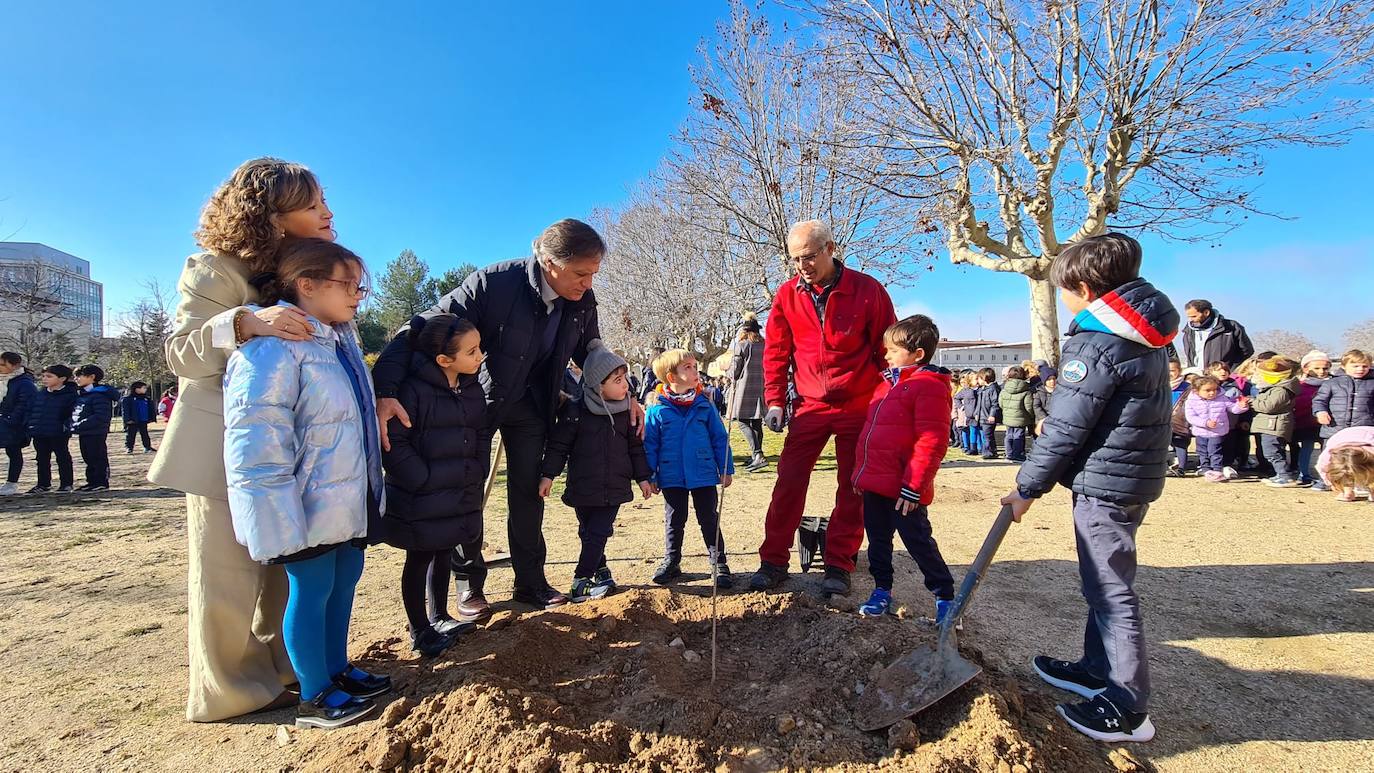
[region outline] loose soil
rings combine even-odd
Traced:
[[[930,602],[912,562],[899,557],[895,594],[906,607],[901,619],[861,620],[851,608],[871,590],[862,561],[851,600],[837,606],[816,601],[819,573],[797,574],[780,594],[734,593],[719,598],[717,680],[711,681],[711,603],[704,549],[686,559],[686,581],[668,590],[647,582],[662,548],[662,509],[658,500],[623,508],[608,554],[623,592],[601,601],[536,614],[509,603],[510,568],[494,569],[489,594],[500,610],[490,625],[434,661],[421,661],[407,648],[398,591],[400,551],[371,549],[356,605],[350,648],[360,665],[392,674],[399,688],[374,720],[334,733],[289,730],[292,711],[269,712],[209,726],[185,723],[185,534],[182,496],[143,482],[149,456],[123,454],[122,436],[111,436],[116,490],[105,494],[0,499],[0,665],[4,675],[0,717],[0,770],[453,770],[526,771],[860,769],[963,771],[1161,770],[1363,770],[1374,757],[1374,603],[1374,504],[1346,504],[1307,490],[1272,491],[1252,481],[1215,486],[1196,479],[1174,480],[1141,529],[1139,579],[1151,652],[1157,741],[1108,749],[1064,728],[1053,705],[1070,697],[1038,682],[1028,664],[1034,653],[1076,656],[1084,623],[1066,494],[1048,495],[1007,538],[967,620],[962,652],[986,668],[983,675],[891,735],[854,730],[851,712],[875,670],[909,648],[931,643]],[[1012,465],[959,460],[943,468],[932,516],[943,551],[958,575],[973,556],[1015,474]],[[724,497],[724,522],[738,579],[751,571],[774,475],[742,475]],[[546,526],[551,581],[566,587],[577,548],[572,512],[551,499]],[[823,515],[833,495],[833,459],[823,459],[814,478],[807,512]],[[489,541],[503,543],[504,504],[498,495],[488,513]],[[21,485],[33,485],[31,463]]]

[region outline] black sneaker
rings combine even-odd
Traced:
[[[106,484],[95,484],[87,487],[83,487],[83,490],[87,492],[101,492],[110,490],[110,486]]]
[[[545,610],[560,607],[569,603],[568,597],[549,587],[538,591],[518,590],[513,594],[513,600],[533,607],[538,610]]]
[[[46,487],[36,485],[24,493],[27,495],[42,494],[52,493],[51,487]]]
[[[470,622],[462,622],[446,615],[439,617],[432,621],[433,628],[439,633],[454,638],[466,635],[471,632],[477,629],[477,624]]]
[[[1105,696],[1099,695],[1089,701],[1075,704],[1061,704],[1056,707],[1057,712],[1075,729],[1097,741],[1108,742],[1146,742],[1152,740],[1155,734],[1155,729],[1148,715],[1121,711]]]
[[[670,583],[682,575],[678,558],[665,557],[658,566],[652,578],[653,582],[660,585],[665,585]]]
[[[827,566],[825,569],[821,589],[822,594],[827,596],[834,595],[848,596],[851,588],[850,573],[837,567]]]
[[[368,673],[350,664],[346,670],[333,678],[334,685],[345,692],[360,698],[375,698],[392,690],[392,682],[389,676]],[[362,676],[356,678],[353,674],[354,670]]]
[[[295,724],[297,728],[309,728],[332,729],[345,726],[361,720],[377,708],[373,700],[350,695],[344,692],[348,699],[338,706],[329,706],[324,702],[332,693],[341,692],[338,687],[329,687],[312,701],[301,701],[297,709],[297,716]]]
[[[1045,682],[1057,688],[1075,693],[1085,698],[1091,699],[1102,693],[1107,687],[1107,681],[1092,675],[1077,663],[1053,659],[1044,655],[1034,657],[1032,665],[1035,671]]]
[[[412,633],[411,637],[412,645],[412,650],[420,653],[423,658],[435,658],[454,643],[454,639],[438,632],[433,627],[427,627],[417,634]]]
[[[781,566],[761,561],[760,568],[750,577],[749,586],[751,590],[759,591],[773,589],[782,584],[788,578],[788,571],[786,566]]]
[[[67,493],[73,493],[74,489],[72,485],[68,484],[59,487],[56,492],[60,494]]]
[[[716,571],[715,588],[722,590],[728,590],[734,588],[734,581],[732,573],[727,565],[721,564],[717,564]]]
[[[94,484],[85,484],[81,486],[76,488],[75,491],[81,493],[88,492],[94,489]]]

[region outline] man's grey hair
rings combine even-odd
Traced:
[[[601,260],[607,251],[604,240],[589,224],[573,219],[563,219],[549,226],[532,244],[532,250],[536,257],[547,261],[560,268],[565,268],[571,261],[588,259]]]
[[[789,231],[789,236],[804,230],[808,233],[813,242],[818,242],[822,245],[834,242],[833,231],[827,223],[819,219],[811,219],[795,223]]]

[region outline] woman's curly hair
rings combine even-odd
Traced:
[[[199,228],[195,233],[196,242],[206,250],[240,258],[255,272],[270,271],[275,267],[277,249],[282,238],[280,227],[273,222],[273,216],[306,208],[314,201],[320,190],[319,182],[312,172],[303,165],[271,157],[262,157],[245,162],[216,190],[202,211]]]

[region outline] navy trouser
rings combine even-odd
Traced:
[[[1199,460],[1199,472],[1205,472],[1210,471],[1221,472],[1223,467],[1223,447],[1226,441],[1226,437],[1196,437],[1195,441]]]
[[[1026,457],[1026,449],[1027,427],[1007,427],[1005,435],[1006,457],[1009,461],[1024,461]]]
[[[688,501],[689,493],[696,512],[696,517],[709,555],[714,563],[725,564],[726,548],[722,534],[718,535],[719,524],[718,493],[715,485],[690,489],[682,488],[666,488],[661,490],[665,503],[665,554],[668,559],[680,560],[682,553],[686,520],[688,516]]]
[[[1082,591],[1089,608],[1084,637],[1084,654],[1079,664],[1091,674],[1109,682],[1104,695],[1120,709],[1137,713],[1146,713],[1150,688],[1145,636],[1138,597],[1133,587],[1137,568],[1136,533],[1149,508],[1148,504],[1123,505],[1075,493],[1073,497],[1073,515]]]
[[[27,444],[23,445],[16,444],[5,447],[5,451],[8,458],[8,465],[6,483],[17,483],[20,477],[23,466],[23,450]]]
[[[983,423],[981,426],[982,455],[986,458],[996,457],[997,453],[996,430],[996,424]]]
[[[86,468],[85,476],[87,484],[93,486],[109,486],[110,469],[106,434],[98,435],[79,435],[78,439],[81,456]]]
[[[934,538],[925,505],[904,516],[897,511],[897,501],[871,492],[863,492],[864,524],[869,543],[868,560],[870,574],[874,577],[876,586],[890,591],[893,584],[893,532],[900,535],[903,543],[923,574],[925,587],[937,598],[948,600],[954,598],[954,580]]]
[[[1274,469],[1274,475],[1278,477],[1290,478],[1296,478],[1295,471],[1291,465],[1287,451],[1287,443],[1282,437],[1265,434],[1259,435],[1261,452],[1264,458]]]
[[[576,507],[575,511],[579,526],[578,531],[581,547],[573,578],[591,578],[596,571],[606,565],[605,549],[609,539],[613,534],[613,528],[619,505],[594,507]]]
[[[1192,438],[1188,435],[1174,434],[1171,437],[1171,445],[1174,451],[1179,470],[1182,471],[1187,471],[1188,453],[1189,444]]]
[[[69,448],[70,435],[62,436],[34,437],[33,442],[36,458],[37,485],[42,488],[50,488],[52,483],[51,466],[55,456],[59,475],[59,485],[63,487],[73,486],[73,463]]]

